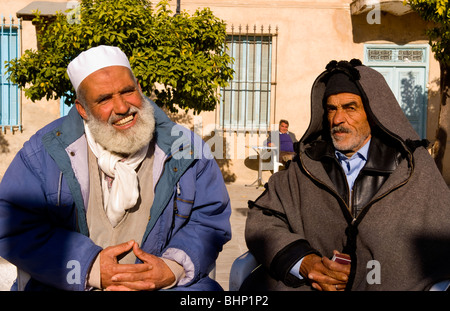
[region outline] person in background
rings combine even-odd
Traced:
[[[281,163],[286,167],[287,162],[291,161],[295,154],[294,149],[294,145],[297,141],[295,134],[289,131],[289,122],[282,118],[279,122],[279,130],[271,132],[267,141],[267,146],[272,147],[276,146],[279,150],[279,158]],[[277,143],[276,136],[278,134],[278,141]]]

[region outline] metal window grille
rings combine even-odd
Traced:
[[[6,62],[19,57],[21,53],[21,31],[22,27],[20,18],[16,25],[11,15],[8,20],[1,14],[0,19],[0,79],[1,83],[0,90],[0,124],[4,133],[8,127],[13,131],[16,129],[22,131],[21,108],[21,95],[18,86],[10,82],[5,67]]]
[[[391,61],[392,59],[392,50],[373,49],[369,49],[368,52],[368,59],[371,61]]]
[[[400,61],[419,62],[423,62],[424,51],[422,50],[399,50],[398,53],[398,60]]]
[[[412,63],[420,63],[424,62],[425,56],[425,52],[424,48],[397,48],[393,49],[375,48],[368,48],[367,51],[367,57],[368,61],[373,62],[389,62]]]
[[[227,42],[227,52],[234,58],[233,68],[235,72],[233,79],[227,87],[221,89],[221,98],[220,123],[223,128],[235,130],[243,129],[245,130],[252,129],[257,130],[262,129],[266,129],[270,126],[271,102],[271,97],[272,87],[276,84],[272,82],[272,66],[273,40],[278,32],[278,28],[273,34],[270,26],[265,30],[263,25],[258,30],[256,24],[251,32],[248,25],[243,30],[243,26],[238,26],[236,31],[235,27],[231,25],[231,33],[228,37]]]

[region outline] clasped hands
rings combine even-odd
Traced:
[[[175,276],[171,270],[161,258],[145,252],[140,248],[136,242],[132,240],[128,242],[106,248],[100,252],[100,263],[101,285],[103,289],[114,291],[149,290],[155,290],[163,288],[172,284],[175,280]],[[144,263],[136,264],[119,264],[117,259],[118,255],[132,251]]]
[[[326,257],[321,257],[315,254],[311,254],[304,257],[300,269],[300,274],[308,280],[313,288],[322,291],[341,291],[345,290],[350,272],[350,264],[341,264],[331,260]],[[340,252],[334,251],[335,254]]]

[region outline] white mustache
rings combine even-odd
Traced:
[[[128,112],[127,113],[122,115],[118,115],[113,112],[109,118],[108,120],[108,124],[111,125],[115,123],[120,120],[133,115],[137,113],[139,113],[139,108],[136,107],[130,104],[130,108]]]

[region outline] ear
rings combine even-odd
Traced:
[[[136,83],[139,91],[142,93],[142,89],[140,84],[138,80],[136,78]]]
[[[85,109],[81,103],[77,98],[75,101],[75,105],[77,110],[80,115],[84,120],[88,120],[87,114]]]

